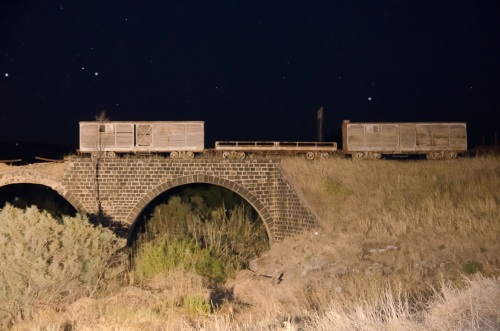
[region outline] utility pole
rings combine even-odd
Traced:
[[[318,142],[322,142],[323,134],[322,132],[323,128],[323,107],[320,107],[318,111],[317,112],[318,133]]]

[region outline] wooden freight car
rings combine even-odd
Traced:
[[[355,123],[345,120],[342,127],[343,143],[343,153],[353,157],[362,159],[366,158],[379,159],[383,155],[406,155],[423,154],[430,159],[455,158],[459,155],[467,151],[467,140],[466,123]]]
[[[247,156],[262,155],[305,155],[307,159],[313,159],[317,157],[322,158],[328,158],[329,156],[337,151],[337,142],[287,142],[265,141],[217,141],[215,144],[215,151],[224,158],[236,158],[243,159]]]
[[[142,122],[120,121],[106,121],[102,122],[80,122],[80,153],[91,153],[101,155],[112,158],[116,156],[116,153],[169,153],[170,157],[175,158],[193,158],[195,154],[203,152],[204,148],[204,122],[200,121],[162,121]]]

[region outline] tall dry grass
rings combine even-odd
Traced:
[[[298,158],[283,159],[281,165],[284,172],[320,220],[321,226],[307,233],[276,244],[258,259],[262,272],[285,271],[282,283],[250,271],[242,271],[225,285],[234,297],[219,308],[204,314],[190,314],[186,307],[194,303],[182,301],[186,294],[194,298],[209,298],[203,279],[192,273],[176,270],[141,285],[122,288],[109,297],[97,299],[82,299],[61,312],[46,312],[35,316],[33,321],[15,326],[19,330],[239,330],[500,330],[500,217],[500,157],[489,157],[443,161],[363,161],[343,159],[317,160],[313,162]]]
[[[416,262],[425,260],[429,263],[449,262],[460,265],[473,261],[480,262],[486,275],[499,272],[500,232],[499,212],[500,196],[500,159],[496,157],[451,160],[435,162],[428,161],[400,162],[396,161],[362,162],[355,160],[330,160],[307,163],[300,159],[285,159],[281,164],[292,180],[301,190],[312,209],[317,213],[326,234],[344,240],[352,247],[381,243],[397,244],[404,258],[394,265],[399,269],[404,269],[408,260]]]

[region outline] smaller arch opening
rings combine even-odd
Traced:
[[[17,208],[25,209],[34,205],[40,210],[46,211],[54,217],[61,220],[63,216],[76,216],[77,211],[69,202],[56,191],[47,186],[38,184],[11,184],[0,187],[0,208],[3,208],[7,202]]]

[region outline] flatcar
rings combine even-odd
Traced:
[[[171,158],[193,158],[196,153],[202,153],[204,150],[204,122],[200,121],[159,121],[141,122],[119,121],[99,121],[95,122],[80,122],[80,144],[79,153],[86,154],[102,155],[109,158],[115,157],[117,153],[169,153]]]
[[[243,159],[248,156],[271,155],[305,155],[306,158],[311,160],[318,157],[324,159],[337,152],[337,142],[290,142],[268,141],[217,141],[215,144],[215,151],[224,158],[236,158]]]
[[[466,123],[455,122],[449,123],[357,123],[352,123],[348,120],[344,120],[342,128],[343,153],[359,159],[379,159],[384,155],[415,155],[422,154],[431,159],[455,158],[460,154],[464,154],[467,150],[467,136]]]

